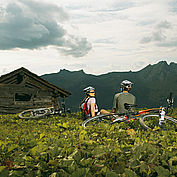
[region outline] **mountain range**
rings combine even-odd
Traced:
[[[169,65],[166,61],[162,61],[158,63],[153,65],[150,64],[141,70],[136,72],[128,71],[130,72],[111,72],[106,74],[98,75],[86,74],[83,70],[75,71],[61,70],[57,73],[45,74],[40,77],[44,79],[55,85],[67,90],[73,94],[66,99],[66,106],[70,108],[74,111],[78,110],[79,104],[84,97],[83,89],[88,86],[92,86],[96,88],[96,93],[97,103],[100,109],[102,108],[107,109],[111,109],[113,100],[114,94],[120,92],[120,85],[121,81],[125,80],[129,80],[134,83],[131,92],[133,94],[136,96],[136,104],[140,107],[153,107],[166,106],[167,104],[166,100],[171,91],[176,101],[174,104],[175,107],[177,107],[177,63],[171,62]]]

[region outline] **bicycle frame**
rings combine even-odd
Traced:
[[[165,123],[164,122],[164,121],[166,113],[165,109],[169,110],[168,109],[168,106],[167,108],[163,107],[159,107],[161,108],[154,108],[150,109],[142,110],[138,112],[130,112],[123,114],[125,115],[117,114],[112,114],[115,116],[119,116],[116,119],[112,120],[112,124],[118,122],[129,122],[130,120],[134,120],[139,118],[147,114],[147,115],[151,113],[151,111],[153,115],[155,114],[160,116],[159,122],[159,126],[160,126]]]
[[[124,114],[115,113],[111,113],[108,115],[115,117],[115,118],[116,119],[112,118],[112,123],[116,123],[117,121],[121,122],[126,121],[134,120],[140,117],[146,115],[144,114],[149,114],[150,112],[154,113],[158,113],[157,115],[161,114],[160,113],[160,109],[161,111],[162,107],[158,108],[154,108],[150,109],[142,110],[138,112],[128,112]],[[100,115],[95,117],[101,118],[105,116],[106,115],[108,114],[103,114],[105,115]],[[165,120],[163,119],[165,118],[161,119],[161,121]],[[165,110],[164,112],[163,110],[163,116],[164,114]]]

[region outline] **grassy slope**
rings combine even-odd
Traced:
[[[28,121],[18,119],[17,115],[8,115],[0,116],[0,176],[73,176],[91,176],[145,176],[175,176],[177,173],[177,134],[174,130],[168,131],[160,131],[155,133],[150,131],[143,130],[139,125],[138,121],[129,122],[129,124],[125,123],[111,125],[102,124],[99,126],[85,129],[81,127],[82,121],[79,117],[79,113],[65,118],[56,116],[45,119]],[[177,108],[172,116],[177,118]]]

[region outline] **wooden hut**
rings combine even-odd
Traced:
[[[18,113],[26,109],[36,108],[41,107],[47,107],[52,106],[59,107],[59,98],[64,99],[70,95],[71,95],[71,93],[52,84],[43,79],[37,75],[22,67],[14,71],[0,77],[0,113]]]

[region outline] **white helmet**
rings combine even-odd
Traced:
[[[133,84],[131,81],[125,80],[121,82],[121,87],[127,88],[131,88]]]
[[[95,90],[96,89],[90,86],[87,87],[83,90],[86,94],[90,92],[91,90]]]

